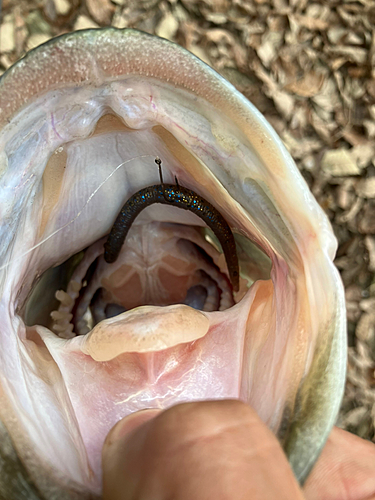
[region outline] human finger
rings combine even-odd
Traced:
[[[166,410],[155,417],[142,411],[144,421],[139,426],[129,425],[127,419],[119,423],[109,435],[103,449],[103,499],[108,500],[135,500],[139,499],[162,500],[166,499],[181,500],[204,500],[208,499],[223,500],[273,499],[282,500],[302,500],[303,496],[290,468],[286,458],[276,438],[260,419],[252,408],[236,400],[226,400],[183,404]]]

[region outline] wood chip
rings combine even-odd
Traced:
[[[156,29],[156,34],[161,37],[172,41],[175,39],[175,35],[179,26],[179,24],[175,17],[170,13],[166,13],[158,25]]]
[[[262,41],[260,47],[258,48],[257,53],[260,59],[267,68],[274,59],[275,59],[282,40],[282,34],[273,32],[269,32],[264,36],[262,37]]]
[[[296,21],[299,25],[304,27],[310,30],[325,30],[329,27],[329,23],[326,21],[320,18],[315,18],[310,16],[298,15],[296,17]]]
[[[375,313],[375,297],[371,297],[369,298],[360,300],[360,306],[361,310],[367,313]]]
[[[92,17],[96,23],[103,26],[108,25],[111,23],[112,16],[114,12],[114,7],[110,0],[86,0],[86,5],[89,12]]]
[[[360,64],[365,64],[367,59],[368,53],[366,49],[358,47],[344,46],[336,46],[334,47],[330,47],[326,49],[327,54],[331,57],[337,56],[341,56],[344,60]]]
[[[285,86],[286,90],[302,97],[312,97],[316,95],[321,89],[325,80],[325,75],[321,73],[320,74],[314,71],[311,71],[305,75],[299,80],[292,82]]]
[[[339,185],[337,192],[337,203],[340,208],[344,210],[348,210],[352,205],[354,201],[355,196],[354,191],[354,184],[353,179],[345,179],[342,184]]]
[[[368,342],[374,337],[375,333],[375,311],[370,313],[366,313],[362,314],[356,328],[356,337],[360,340],[364,342]]]
[[[91,28],[98,28],[99,26],[98,24],[88,17],[84,15],[79,15],[74,25],[74,30],[88,29]]]
[[[54,0],[54,3],[57,15],[62,15],[64,16],[68,14],[72,6],[71,5],[68,0]]]
[[[362,179],[357,183],[356,187],[356,191],[359,196],[366,198],[375,198],[375,177],[370,177],[372,178],[366,178]]]
[[[26,25],[30,35],[41,34],[45,35],[49,38],[51,38],[52,31],[50,26],[43,16],[41,12],[37,10],[32,10],[27,16],[25,20]]]
[[[364,120],[363,123],[363,125],[366,131],[367,137],[371,139],[375,138],[375,121],[373,120]]]
[[[358,230],[363,234],[375,234],[375,203],[370,199],[366,204],[362,213],[358,226]]]
[[[369,236],[370,235],[366,236],[364,240],[366,248],[367,248],[369,256],[369,269],[371,272],[375,272],[375,237]]]
[[[343,420],[341,424],[345,427],[354,426],[358,426],[361,421],[365,418],[366,418],[369,411],[366,407],[357,407],[347,413],[346,417]]]
[[[371,141],[366,143],[357,145],[351,149],[350,153],[351,157],[355,160],[359,168],[361,169],[368,166],[374,158],[374,154],[375,150],[374,145]]]
[[[356,175],[360,174],[361,170],[358,166],[356,161],[352,157],[348,149],[342,148],[339,149],[326,151],[322,159],[321,165],[323,170],[327,173],[334,176],[341,176]]]
[[[13,16],[5,16],[4,22],[1,26],[0,35],[0,51],[3,53],[12,52],[15,47],[15,30]]]

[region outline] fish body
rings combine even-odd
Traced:
[[[0,81],[0,346],[0,413],[2,440],[0,452],[0,499],[50,499],[101,498],[100,448],[111,427],[125,415],[143,408],[166,408],[180,402],[207,399],[239,398],[251,405],[279,438],[298,479],[303,483],[319,454],[336,419],[344,387],[346,359],[346,329],[343,285],[332,262],[337,245],[328,220],[315,200],[277,134],[256,109],[231,84],[186,50],[165,40],[135,31],[109,28],[65,34],[32,51],[6,72]],[[155,158],[162,158],[165,184],[179,183],[217,209],[233,231],[240,268],[239,291],[231,289],[224,253],[214,233],[197,215],[168,206],[155,205],[141,212],[131,226],[135,240],[124,243],[123,272],[100,260],[105,249],[96,243],[105,239],[122,207],[133,194],[159,182]],[[157,270],[158,288],[172,291],[178,281],[185,304],[175,297],[157,303],[156,293],[147,294],[141,278],[145,273],[126,274],[141,259],[145,262],[152,241],[151,228],[158,228]],[[137,288],[140,298],[132,304],[127,300]],[[209,296],[215,310],[204,310]],[[115,299],[118,314],[109,313]]]

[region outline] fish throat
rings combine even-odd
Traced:
[[[44,320],[44,325],[51,328],[60,338],[72,338],[75,334],[84,335],[101,321],[115,316],[135,307],[147,305],[168,305],[181,302],[194,308],[207,311],[224,310],[234,305],[233,292],[239,292],[239,266],[234,236],[226,220],[214,206],[192,190],[180,186],[175,176],[176,185],[163,183],[161,160],[157,159],[161,184],[149,186],[140,190],[129,198],[120,211],[105,243],[103,256],[101,240],[93,244],[76,259],[69,258],[68,263],[62,265],[62,274],[71,274],[70,279],[65,289],[58,289],[54,295],[61,305],[50,313],[53,323]],[[146,225],[146,229],[139,225],[133,232],[133,238],[119,261],[118,259],[127,236],[135,220],[141,212],[156,203],[189,211],[205,222],[220,245],[219,252],[205,237],[203,232],[185,225],[156,223]],[[220,260],[221,252],[225,255],[230,283],[225,273],[215,262]],[[155,251],[159,243],[158,239],[167,242],[169,250],[165,251],[163,245],[159,246],[159,251]],[[68,271],[72,261],[80,264],[72,271]],[[175,258],[175,265],[164,266],[166,261]],[[145,248],[152,246],[152,256]],[[106,266],[116,262],[118,266]],[[43,291],[43,283],[39,288]]]

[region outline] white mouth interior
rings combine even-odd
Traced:
[[[250,403],[276,433],[285,413],[293,411],[295,392],[310,365],[318,323],[310,316],[309,291],[319,279],[318,264],[314,276],[304,268],[309,243],[298,241],[298,228],[307,224],[304,209],[308,201],[303,185],[287,208],[286,191],[300,182],[295,172],[286,172],[284,186],[264,165],[240,130],[205,101],[188,92],[154,80],[133,77],[101,86],[63,89],[47,93],[21,111],[0,134],[3,166],[1,211],[3,220],[1,258],[1,381],[34,445],[37,455],[68,481],[74,481],[95,492],[101,491],[100,452],[106,434],[118,420],[131,412],[144,408],[165,408],[182,401],[235,397]],[[170,317],[156,328],[146,350],[123,347],[123,336],[130,336],[126,313],[114,322],[117,329],[105,346],[113,353],[100,361],[84,336],[63,340],[44,326],[26,327],[23,320],[25,303],[36,279],[48,269],[61,263],[108,233],[123,203],[140,188],[160,182],[154,160],[157,155],[163,159],[164,182],[173,183],[176,175],[180,185],[190,188],[216,206],[236,233],[243,281],[236,305],[224,311],[208,313],[194,312],[191,324],[197,325],[201,319],[206,326],[187,331],[178,326],[175,306],[163,308]],[[137,226],[159,221],[199,227],[205,225],[193,215],[166,207],[152,208],[139,215]],[[138,330],[144,334],[160,313],[160,307],[142,309],[142,321],[133,320],[131,335]],[[174,341],[164,346],[157,341],[174,334]],[[286,216],[286,208],[293,210],[293,223]],[[119,117],[101,123],[100,118],[107,115]],[[268,257],[272,262],[271,279],[267,270]],[[105,339],[98,334],[99,351]],[[31,311],[29,315],[38,317],[39,311]]]

